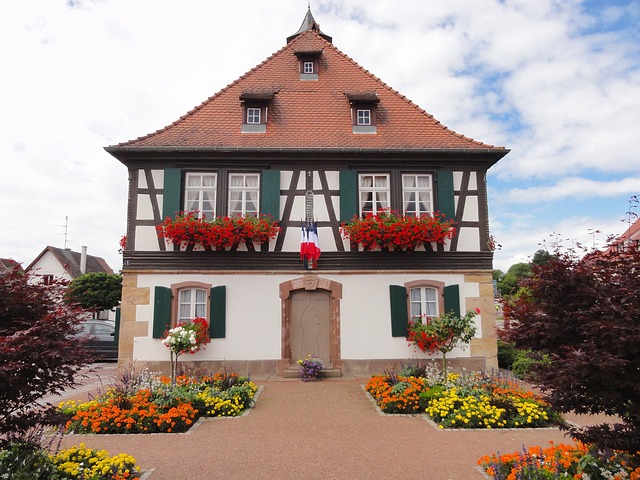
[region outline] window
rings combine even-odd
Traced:
[[[310,61],[307,61],[303,62],[303,73],[308,74],[313,74],[314,72],[314,62]]]
[[[229,193],[228,216],[242,216],[244,215],[257,216],[259,212],[260,175],[255,173],[245,174],[234,173],[229,175]]]
[[[360,212],[360,216],[370,213],[376,214],[389,209],[389,198],[390,194],[389,185],[389,174],[365,174],[359,176]]]
[[[432,213],[432,194],[432,186],[431,175],[402,175],[403,202],[403,213],[408,216],[418,217],[425,214]]]
[[[42,284],[45,285],[52,285],[54,282],[54,275],[52,274],[43,274],[42,277]]]
[[[177,318],[178,322],[188,322],[197,317],[206,318],[207,304],[207,290],[196,288],[186,288],[178,290],[178,301]]]
[[[371,110],[367,109],[358,109],[357,112],[357,120],[356,124],[362,126],[368,126],[372,124],[371,119]]]
[[[417,287],[410,289],[410,318],[415,321],[421,320],[425,324],[427,319],[434,318],[439,314],[438,301],[438,289],[431,287]]]
[[[261,122],[261,109],[259,108],[247,108],[247,124],[260,124]]]
[[[217,177],[215,173],[186,173],[185,200],[184,211],[199,211],[198,218],[208,218],[210,219],[215,217],[216,189]]]

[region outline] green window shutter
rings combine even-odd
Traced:
[[[116,344],[117,345],[119,341],[119,337],[121,318],[121,307],[116,307],[115,312],[115,325],[114,336],[114,340]]]
[[[226,286],[219,286],[211,288],[210,292],[210,338],[225,338],[226,332]]]
[[[438,211],[443,214],[444,214],[447,219],[455,219],[455,213],[454,190],[453,176],[453,172],[448,170],[439,170],[437,173],[437,184],[438,206]]]
[[[357,202],[357,172],[354,170],[340,170],[339,175],[340,199],[340,222],[348,222],[358,213]]]
[[[390,293],[391,323],[392,337],[406,337],[407,335],[408,318],[407,299],[407,292],[405,286],[389,285]]]
[[[448,313],[452,311],[457,315],[460,316],[461,313],[460,308],[460,298],[459,285],[455,284],[454,285],[444,286],[444,306],[445,312],[442,313]]]
[[[262,203],[260,213],[272,216],[275,220],[280,220],[280,171],[278,170],[266,169],[261,171],[261,195]]]
[[[176,212],[183,210],[180,202],[181,198],[181,188],[182,174],[181,169],[175,168],[165,168],[164,173],[163,202],[163,220],[167,217],[175,218]]]
[[[162,338],[165,331],[169,329],[171,325],[171,298],[172,296],[170,288],[164,287],[156,286],[154,292],[153,330],[152,333],[153,338]]]

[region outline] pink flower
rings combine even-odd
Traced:
[[[476,314],[480,314],[481,311],[480,310],[477,306],[475,309]]]

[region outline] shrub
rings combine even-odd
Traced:
[[[508,342],[498,339],[497,342],[498,351],[497,355],[499,368],[511,370],[513,364],[516,359],[518,352],[514,345],[512,343]]]
[[[7,435],[21,436],[37,425],[58,423],[59,419],[52,405],[41,406],[40,403],[45,396],[58,394],[75,384],[78,372],[91,360],[89,353],[83,346],[86,340],[75,337],[79,330],[80,315],[62,302],[62,295],[64,286],[61,282],[48,285],[29,283],[29,276],[15,269],[0,276],[0,446],[8,441]]]
[[[580,259],[566,254],[553,257],[546,264],[534,266],[534,276],[524,281],[528,294],[505,306],[505,314],[510,318],[511,326],[507,336],[518,348],[531,349],[536,359],[547,360],[533,365],[536,381],[547,393],[555,408],[563,412],[573,411],[585,414],[601,413],[617,417],[619,422],[585,427],[566,426],[573,438],[588,443],[594,443],[603,451],[608,449],[621,450],[634,454],[640,450],[640,356],[637,349],[640,344],[640,251],[631,247],[628,251],[592,252]]]

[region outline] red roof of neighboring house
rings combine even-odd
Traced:
[[[81,268],[81,253],[72,251],[69,249],[63,249],[55,247],[47,246],[26,269],[28,272],[41,259],[46,252],[51,252],[72,278],[76,278],[82,275]],[[95,272],[113,274],[113,271],[103,258],[90,255],[86,255],[86,268],[85,273],[91,273]]]
[[[496,147],[466,137],[447,128],[429,114],[383,82],[340,51],[330,42],[331,38],[321,32],[316,23],[304,18],[308,28],[291,36],[287,45],[254,68],[169,126],[140,138],[106,148],[110,152],[138,151],[215,150],[275,149],[404,150],[489,150],[502,156],[508,152],[504,147]],[[271,98],[262,99],[269,102],[266,133],[242,133],[242,95],[268,91]],[[353,134],[349,95],[353,101],[354,95],[377,96],[377,134]],[[304,81],[300,79],[298,55],[304,57],[305,53],[318,60],[319,68],[318,80]]]
[[[627,245],[631,242],[634,242],[636,246],[640,241],[640,218],[630,225],[630,226],[622,235],[612,242],[612,244],[608,247],[607,251],[610,251],[615,248],[618,248],[618,245]]]
[[[16,267],[18,267],[19,271],[23,271],[21,264],[14,260],[9,258],[0,258],[0,273],[3,273],[12,270]]]

